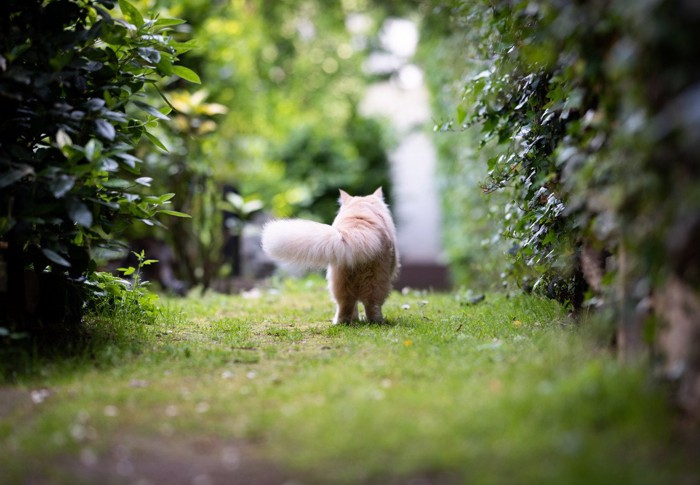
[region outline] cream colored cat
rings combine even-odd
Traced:
[[[263,228],[262,243],[263,250],[274,259],[309,268],[328,267],[327,274],[330,292],[337,305],[337,310],[332,323],[345,323],[359,319],[358,302],[363,304],[367,321],[383,322],[381,307],[389,295],[399,267],[395,227],[387,205],[383,199],[382,189],[378,188],[371,196],[353,197],[340,189],[340,209],[332,225],[328,225],[300,219],[285,219],[270,222]]]

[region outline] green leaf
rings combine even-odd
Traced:
[[[158,213],[169,215],[176,217],[187,218],[191,218],[192,216],[188,214],[182,212],[171,210],[159,210]]]
[[[63,129],[59,129],[56,134],[56,137],[55,137],[57,145],[59,149],[63,149],[66,146],[70,146],[72,145],[72,141],[70,137]]]
[[[126,0],[119,0],[119,5],[122,12],[126,18],[128,20],[138,27],[143,26],[144,20],[138,9],[136,7]]]
[[[180,65],[172,66],[172,72],[181,78],[193,83],[201,84],[201,80],[199,76],[195,72],[188,68]]]
[[[191,50],[197,46],[196,40],[190,40],[185,42],[171,42],[170,45],[175,51],[178,54],[182,54]]]
[[[144,60],[153,65],[157,65],[161,59],[161,55],[159,51],[153,48],[149,47],[141,47],[137,49],[138,55]]]
[[[172,56],[165,55],[161,55],[161,59],[157,64],[158,70],[168,76],[173,74],[172,63]]]
[[[65,267],[71,267],[70,262],[62,256],[56,252],[50,249],[46,248],[41,248],[42,252],[46,258],[52,262]]]
[[[12,169],[0,175],[0,188],[3,188],[12,184],[20,180],[26,176],[34,173],[33,168],[27,165],[22,165],[21,167],[16,169]]]
[[[226,199],[236,210],[240,211],[242,208],[244,204],[244,200],[242,196],[233,192],[229,192],[225,195]]]
[[[543,245],[547,245],[552,243],[556,241],[556,233],[552,231],[549,231],[543,239],[542,242]]]
[[[128,31],[126,27],[120,23],[116,22],[112,22],[110,23],[102,23],[101,26],[102,26],[100,36],[106,43],[115,45],[119,45],[123,44]]]
[[[134,104],[140,108],[148,114],[154,117],[165,121],[169,120],[168,116],[164,114],[152,106],[140,101],[134,101]]]
[[[65,174],[61,174],[53,178],[49,183],[49,188],[56,199],[63,197],[66,193],[72,189],[75,183],[75,177]]]
[[[170,193],[157,196],[144,196],[142,201],[152,204],[161,205],[159,204],[170,203],[166,201],[168,201],[174,197],[175,193]]]
[[[102,143],[98,140],[93,138],[89,140],[84,149],[85,151],[85,155],[88,160],[92,162],[99,158],[101,154],[102,150]]]
[[[252,200],[250,201],[245,203],[242,208],[242,212],[246,215],[250,214],[263,208],[264,206],[263,202],[259,200]]]
[[[135,272],[135,268],[133,267],[130,267],[126,268],[118,268],[118,271],[122,272],[124,276],[128,276],[134,273]]]
[[[69,216],[74,223],[78,225],[86,228],[90,228],[93,221],[93,217],[91,212],[87,206],[83,203],[78,201],[71,201],[68,206],[68,212]]]
[[[150,209],[145,204],[141,204],[131,203],[128,207],[129,212],[133,215],[138,218],[147,219],[151,217],[155,214],[155,211]],[[133,200],[130,202],[134,202]]]
[[[133,183],[124,179],[115,178],[117,179],[110,179],[106,181],[101,184],[105,187],[109,188],[122,189],[130,187]]]
[[[110,141],[114,140],[116,133],[114,126],[108,122],[102,119],[95,120],[96,129],[97,133],[103,138]]]
[[[137,163],[142,163],[142,160],[130,154],[126,153],[117,153],[115,156],[122,160],[125,164],[132,168],[135,168]]]
[[[168,152],[168,150],[164,144],[155,136],[149,132],[148,131],[144,131],[145,136],[157,147],[164,151],[164,152]]]
[[[457,122],[461,125],[464,121],[466,117],[467,112],[464,106],[460,104],[457,108]]]
[[[154,24],[157,27],[163,27],[180,25],[185,23],[186,21],[181,19],[175,18],[163,18],[156,20]]]

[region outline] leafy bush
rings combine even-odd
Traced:
[[[149,282],[142,279],[142,271],[144,267],[158,262],[158,260],[146,259],[144,251],[139,252],[133,252],[137,260],[137,265],[118,269],[127,279],[119,277],[107,272],[95,272],[91,274],[86,284],[93,288],[88,297],[87,306],[92,312],[103,317],[113,317],[117,319],[126,319],[134,323],[152,323],[158,312],[158,308],[156,304],[158,300],[158,295],[148,290]]]
[[[555,100],[550,91],[552,74],[529,49],[546,49],[539,44],[533,45],[533,39],[522,41],[540,34],[538,26],[512,11],[527,7],[513,2],[479,3],[454,2],[450,14],[458,12],[452,19],[470,59],[477,59],[463,68],[471,79],[463,90],[454,120],[440,126],[443,131],[477,126],[481,133],[480,148],[486,163],[487,177],[480,187],[486,193],[499,193],[499,198],[492,201],[497,204],[502,236],[511,241],[509,279],[527,290],[546,288],[561,299],[571,301],[574,296],[574,288],[562,288],[575,274],[571,256],[573,223],[565,211],[557,163],[553,155],[558,143],[565,136],[565,117],[559,116],[563,108],[560,104],[565,94],[562,89],[552,90],[561,97]]]
[[[175,64],[179,55],[189,49],[189,45],[177,42],[168,34],[181,20],[164,18],[146,19],[126,0],[118,1],[124,19],[108,11],[115,6],[113,0],[51,0],[42,3],[11,0],[0,5],[0,110],[3,114],[0,124],[0,239],[7,264],[8,302],[12,303],[3,317],[16,324],[79,320],[85,275],[94,270],[91,249],[110,245],[114,236],[136,221],[158,225],[157,214],[183,215],[166,208],[174,194],[146,195],[151,179],[139,176],[142,161],[130,152],[142,137],[161,144],[151,132],[158,122],[167,119],[168,108],[158,108],[142,94],[149,89],[158,91],[158,79],[173,75],[196,81],[196,75],[188,69]],[[15,303],[27,301],[26,309]]]
[[[671,2],[649,2],[642,5],[626,0],[611,2],[531,2],[510,0],[493,2],[450,1],[435,15],[450,24],[449,33],[460,40],[471,73],[452,121],[441,125],[446,131],[474,126],[481,132],[481,146],[487,149],[488,176],[482,188],[507,196],[500,216],[503,233],[513,241],[511,274],[516,282],[525,288],[563,286],[558,296],[569,301],[577,296],[570,290],[580,287],[579,258],[582,248],[588,247],[614,254],[622,244],[637,255],[630,260],[636,274],[662,277],[668,270],[665,233],[679,216],[697,205],[697,180],[688,169],[688,147],[677,143],[679,139],[688,141],[689,126],[668,112],[675,96],[691,94],[687,90],[699,76],[688,47],[696,40],[697,15],[691,12],[686,16],[676,14]],[[681,189],[668,198],[665,192],[670,185]]]

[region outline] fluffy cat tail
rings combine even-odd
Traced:
[[[302,219],[284,219],[267,223],[263,229],[262,240],[262,247],[265,253],[274,259],[309,268],[321,268],[331,264],[336,265],[351,266],[368,261],[375,258],[381,253],[382,243],[378,235],[365,231],[356,231],[350,232],[340,231],[332,226]]]

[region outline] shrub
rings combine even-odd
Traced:
[[[696,204],[697,181],[687,163],[689,128],[681,115],[672,116],[669,111],[676,96],[693,94],[688,90],[699,77],[688,47],[696,38],[697,14],[675,15],[672,2],[652,2],[642,5],[626,0],[611,2],[531,2],[509,0],[494,2],[446,2],[439,18],[450,22],[450,35],[460,38],[471,73],[452,121],[441,125],[446,131],[474,126],[481,132],[482,153],[487,153],[488,178],[483,182],[483,190],[507,194],[501,217],[503,233],[513,241],[511,274],[520,285],[530,288],[560,280],[572,282],[581,248],[588,245],[614,253],[623,243],[640,256],[632,264],[642,273],[662,276],[666,271],[665,234],[675,218]],[[682,187],[681,191],[668,198],[664,187]]]
[[[0,5],[0,113],[0,208],[0,240],[7,265],[4,323],[29,327],[42,323],[78,323],[84,297],[84,277],[95,269],[91,249],[110,245],[115,235],[136,221],[158,226],[157,214],[183,215],[166,209],[174,194],[146,195],[150,179],[139,176],[141,161],[130,152],[142,136],[160,144],[150,131],[159,121],[167,119],[168,107],[158,109],[142,95],[147,90],[158,90],[157,80],[173,74],[196,82],[196,74],[174,63],[190,46],[173,41],[168,32],[183,21],[163,18],[146,19],[126,0],[119,1],[123,19],[108,11],[115,5],[112,0],[50,0],[45,2],[10,0]]]

